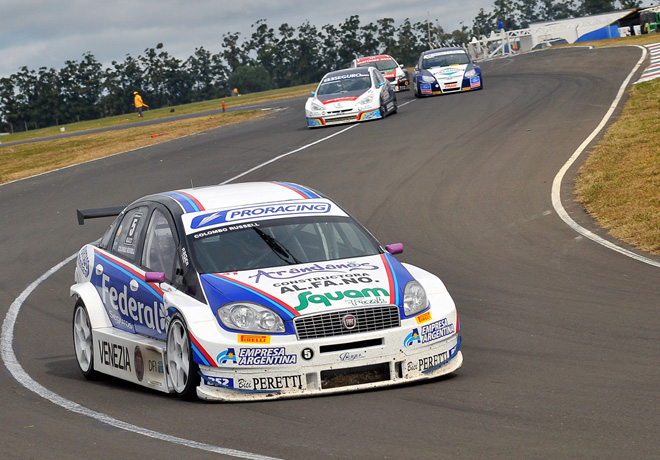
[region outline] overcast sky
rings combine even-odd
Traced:
[[[163,42],[165,51],[182,60],[192,55],[196,48],[202,47],[214,54],[220,51],[223,33],[241,32],[241,39],[248,38],[252,32],[251,25],[264,18],[268,26],[274,29],[285,23],[296,29],[307,20],[319,29],[326,24],[339,25],[352,15],[358,15],[362,26],[383,18],[392,18],[398,27],[407,17],[412,23],[426,21],[428,16],[433,23],[437,20],[446,33],[460,28],[461,22],[469,28],[481,8],[488,12],[493,10],[494,0],[441,0],[432,2],[419,0],[335,0],[331,2],[307,2],[299,0],[237,0],[230,2],[223,0],[110,0],[103,1],[82,0],[1,0],[0,5],[0,77],[5,77],[18,72],[23,65],[36,72],[41,67],[61,69],[67,60],[80,61],[84,53],[89,52],[107,69],[113,60],[123,61],[128,53],[133,57],[144,54],[144,50]]]

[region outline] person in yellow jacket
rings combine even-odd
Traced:
[[[149,107],[148,105],[144,103],[141,97],[136,90],[134,93],[134,101],[137,113],[138,112],[138,117],[142,117],[142,107]]]

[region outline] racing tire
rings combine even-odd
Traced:
[[[86,379],[93,379],[98,374],[94,369],[94,350],[91,324],[86,306],[82,300],[78,299],[74,307],[72,326],[73,338],[73,342],[76,359],[78,366],[81,372]]]
[[[387,111],[385,105],[383,105],[383,102],[381,98],[381,104],[379,109],[380,111],[381,118],[385,118],[387,115]]]
[[[188,400],[193,400],[197,398],[196,389],[200,382],[199,368],[198,364],[193,361],[193,355],[189,333],[184,319],[179,314],[175,314],[171,319],[167,332],[166,347],[166,372],[168,381],[174,391],[181,399]]]

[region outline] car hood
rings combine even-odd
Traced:
[[[407,282],[414,278],[401,263],[389,253],[379,255],[296,265],[291,265],[239,272],[208,274],[201,275],[202,284],[210,306],[214,312],[221,306],[229,302],[242,301],[259,303],[274,310],[285,320],[290,320],[297,316],[372,305],[403,305],[403,291]]]
[[[353,102],[357,100],[361,96],[369,91],[369,89],[363,91],[351,91],[339,94],[316,95],[316,99],[322,104],[326,105],[344,102]]]
[[[463,65],[456,65],[444,67],[434,67],[427,70],[438,80],[443,79],[451,79],[455,78],[462,77],[466,70],[469,64]]]

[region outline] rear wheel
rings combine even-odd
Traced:
[[[89,315],[83,301],[79,298],[74,306],[73,323],[73,342],[77,363],[82,373],[88,380],[95,376],[94,365],[93,361],[94,355],[92,331]]]
[[[199,369],[198,365],[193,360],[192,352],[189,335],[186,324],[181,316],[177,314],[172,317],[168,329],[166,347],[167,377],[177,395],[183,399],[189,400],[196,398],[196,389],[200,382]]]

